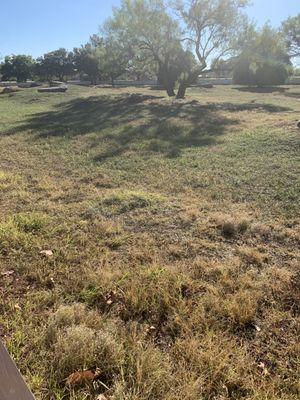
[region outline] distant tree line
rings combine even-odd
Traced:
[[[196,82],[199,76],[226,73],[234,78],[235,83],[253,85],[268,85],[284,83],[292,67],[291,59],[300,56],[300,14],[283,22],[280,28],[276,29],[267,24],[259,30],[246,18],[245,9],[249,0],[173,0],[167,2],[163,0],[123,0],[120,7],[113,9],[112,15],[102,26],[99,34],[91,36],[89,42],[69,52],[63,48],[47,53],[36,59],[26,55],[13,55],[5,57],[0,67],[1,80],[15,79],[19,82],[34,78],[43,81],[51,81],[55,79],[63,81],[76,76],[87,79],[93,84],[103,81],[109,81],[113,86],[116,79],[122,76],[131,79],[157,78],[158,82],[167,92],[169,96],[184,97],[187,87]]]

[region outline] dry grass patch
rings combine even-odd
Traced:
[[[220,215],[216,217],[215,221],[217,226],[220,230],[222,234],[225,238],[233,238],[239,235],[239,234],[243,234],[249,229],[250,225],[249,219],[241,218]]]
[[[263,253],[255,248],[247,247],[248,246],[243,246],[238,249],[238,252],[241,258],[247,265],[261,267],[266,263],[268,262],[268,255]]]
[[[174,346],[173,351],[178,362],[179,380],[187,381],[187,376],[180,375],[181,371],[185,370],[189,370],[189,379],[185,389],[187,398],[197,398],[210,399],[216,396],[226,399],[234,399],[243,398],[250,394],[253,390],[252,383],[249,378],[249,373],[253,367],[253,361],[247,355],[246,349],[244,349],[232,338],[225,337],[221,334],[215,334],[211,332],[207,332],[207,334],[202,336],[195,336],[191,338],[177,341]]]

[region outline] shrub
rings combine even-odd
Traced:
[[[258,63],[253,63],[248,59],[241,59],[236,65],[233,76],[233,80],[235,84],[249,85],[260,86],[267,86],[284,84],[288,78],[288,74],[287,67],[285,64],[266,61]]]
[[[287,80],[288,76],[287,70],[285,65],[281,64],[280,64],[265,63],[258,67],[255,74],[256,84],[258,86],[267,86],[284,84]]]
[[[242,59],[237,63],[233,72],[233,81],[235,84],[248,85],[254,85],[256,84],[254,71],[250,68],[250,64],[249,60],[245,59]]]

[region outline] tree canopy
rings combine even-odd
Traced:
[[[283,22],[280,31],[267,24],[259,30],[248,20],[244,9],[248,4],[248,0],[122,0],[120,6],[113,9],[112,15],[103,25],[98,34],[92,35],[87,43],[70,51],[62,48],[49,52],[35,60],[26,55],[7,56],[0,67],[1,79],[10,79],[25,80],[35,76],[42,80],[50,81],[56,78],[63,81],[74,75],[87,78],[94,84],[100,81],[110,81],[113,86],[117,77],[157,77],[157,81],[167,92],[169,96],[175,96],[177,87],[177,98],[184,98],[187,87],[196,82],[199,75],[220,71],[226,72],[235,69],[235,77],[243,70],[244,78],[250,82],[258,80],[253,78],[259,71],[266,83],[268,76],[281,75],[280,81],[285,77],[291,58],[300,56],[300,14]]]
[[[0,71],[2,76],[2,80],[8,80],[15,79],[19,82],[25,81],[33,76],[33,69],[34,61],[31,56],[23,55],[13,55],[11,56],[6,56],[3,63],[0,67]]]
[[[291,57],[300,57],[300,12],[297,16],[288,18],[287,20],[283,22],[282,27],[282,29],[287,46]]]
[[[64,81],[67,76],[72,74],[73,70],[73,65],[72,54],[65,49],[61,47],[60,49],[45,54],[37,60],[36,73],[43,79],[50,80],[54,77],[57,77],[60,81]]]

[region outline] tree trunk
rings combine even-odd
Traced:
[[[183,99],[185,98],[185,94],[186,92],[187,86],[184,82],[180,83],[177,94],[176,98],[179,99]]]
[[[173,85],[171,86],[167,86],[166,89],[167,93],[169,97],[174,97],[175,95],[174,89]]]

